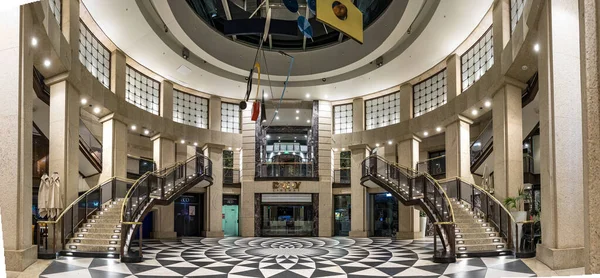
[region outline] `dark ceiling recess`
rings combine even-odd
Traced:
[[[232,20],[228,20],[221,0],[186,0],[191,9],[207,24],[229,38],[235,35],[238,41],[257,47],[259,45],[260,35],[264,28],[266,14],[264,8],[260,9],[252,19],[248,19],[262,1],[250,0],[246,1],[232,0],[227,1]],[[304,36],[299,32],[296,20],[297,16],[286,9],[281,0],[269,0],[273,16],[270,27],[272,49],[293,50],[303,49]],[[315,19],[313,14],[309,12],[309,21],[313,30],[313,40],[306,39],[306,49],[317,48],[340,42],[340,32],[326,26]],[[355,4],[363,13],[363,28],[365,29],[375,21],[389,6],[392,0],[356,0]],[[305,16],[306,10],[306,1],[299,0],[300,7],[298,13]],[[344,37],[342,41],[348,38]]]

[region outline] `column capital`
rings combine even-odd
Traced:
[[[70,73],[69,71],[65,71],[65,72],[60,73],[51,77],[46,78],[44,81],[45,84],[49,86],[59,83],[63,81],[67,81],[69,79]]]
[[[516,87],[521,91],[526,88],[527,88],[527,84],[509,76],[503,76],[501,82],[493,88],[491,97],[493,98],[494,96],[508,86],[512,86]]]
[[[356,144],[358,145],[354,145],[348,146],[348,149],[352,151],[353,150],[371,150],[371,147],[367,144]]]
[[[218,149],[223,150],[227,147],[226,146],[222,144],[207,143],[202,147],[202,151],[206,151],[205,150],[210,148],[211,149]]]
[[[172,136],[162,133],[158,133],[151,137],[150,140],[153,141],[160,139],[166,139],[175,142],[175,140]]]
[[[124,117],[118,114],[112,113],[109,114],[99,119],[99,122],[102,123],[112,120],[115,120],[125,124],[126,126],[127,124]]]
[[[415,134],[411,134],[401,140],[398,141],[398,143],[399,143],[412,140],[419,142],[419,143],[422,142],[422,138],[421,138]]]
[[[454,116],[453,116],[448,119],[447,124],[445,124],[446,127],[453,124],[457,122],[464,122],[470,125],[474,123],[473,120],[469,119],[469,118],[459,114]]]

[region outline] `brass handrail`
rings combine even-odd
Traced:
[[[99,183],[95,186],[91,188],[72,202],[71,204],[64,208],[62,212],[57,216],[55,220],[36,221],[38,222],[36,223],[45,224],[55,224],[59,222],[67,211],[69,209],[84,198],[85,197],[92,191],[113,180],[120,180],[128,183],[127,179],[114,176],[104,181]]]
[[[421,163],[426,162],[437,159],[444,157],[446,157],[446,155],[442,155],[435,157],[426,159],[421,161],[416,162],[418,163]]]
[[[452,223],[456,222],[455,221],[454,213],[450,200],[447,195],[446,192],[437,181],[432,176],[427,173],[423,172],[420,172],[412,168],[401,165],[395,162],[391,162],[384,158],[378,155],[373,155],[376,157],[395,167],[399,168],[403,168],[407,170],[411,171],[417,174],[421,174],[423,175],[429,179],[441,190],[444,195],[444,197],[448,203],[448,204],[450,208]]]

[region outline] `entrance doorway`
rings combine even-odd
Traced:
[[[335,195],[334,198],[334,222],[335,220],[334,235],[337,236],[348,236],[351,228],[351,195]]]
[[[202,230],[203,221],[201,221],[203,213],[200,195],[191,193],[189,194],[185,194],[176,199],[174,205],[175,230],[177,234],[177,237],[199,237]]]
[[[222,215],[223,213],[222,227],[224,232],[224,236],[228,237],[229,236],[239,236],[239,195],[223,195]]]
[[[260,207],[261,223],[262,221],[260,236],[315,236],[315,222],[318,222],[315,215],[314,207],[318,207],[318,198],[312,194],[262,194]]]
[[[372,210],[371,226],[372,236],[379,237],[395,237],[398,227],[398,200],[389,193],[381,193],[379,194],[371,194],[370,197],[372,206]]]

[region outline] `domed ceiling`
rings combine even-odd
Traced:
[[[460,45],[482,20],[490,8],[493,0],[454,0],[450,1],[432,0],[354,0],[357,7],[363,10],[364,44],[360,44],[317,22],[309,12],[309,20],[314,32],[314,38],[305,40],[302,35],[288,36],[273,35],[263,46],[265,56],[261,62],[262,80],[271,79],[271,86],[266,86],[277,98],[281,95],[290,65],[290,59],[278,52],[282,50],[295,58],[284,99],[325,99],[334,100],[347,99],[379,91],[402,83],[424,72],[444,59]],[[203,92],[238,99],[244,98],[246,88],[246,78],[253,65],[257,49],[258,36],[254,34],[226,35],[223,26],[227,20],[249,17],[259,4],[257,0],[81,0],[94,20],[112,42],[131,58],[160,75],[178,84]],[[305,1],[299,0],[300,7],[296,15],[285,8],[281,0],[271,0],[272,18],[293,21],[300,15],[307,15]],[[262,7],[255,16],[264,17],[264,11]],[[184,59],[184,49],[189,50]],[[378,57],[383,61],[378,66]]]

